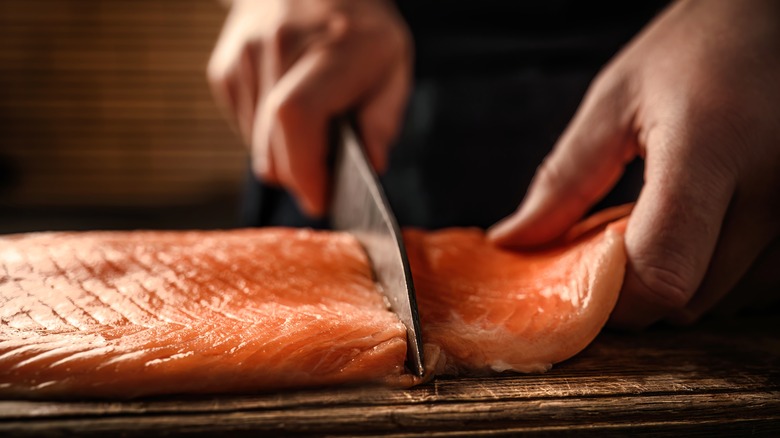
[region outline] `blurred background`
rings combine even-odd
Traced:
[[[237,223],[238,204],[246,162],[246,153],[213,102],[204,71],[226,13],[215,0],[3,0],[0,4],[0,233],[62,229],[196,228],[234,227]]]

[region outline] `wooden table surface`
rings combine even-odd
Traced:
[[[377,435],[406,436],[422,434],[456,436],[533,434],[586,436],[610,434],[655,435],[665,433],[688,436],[738,435],[780,436],[780,315],[773,313],[705,322],[689,328],[662,327],[639,333],[604,332],[587,350],[545,374],[471,378],[442,378],[407,391],[378,388],[336,388],[257,395],[161,398],[131,401],[0,401],[0,436],[58,436],[70,434],[124,436],[188,434],[213,435],[222,431],[226,436],[245,435],[264,436],[257,432],[291,435]]]

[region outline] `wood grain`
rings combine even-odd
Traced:
[[[239,192],[246,165],[246,152],[214,104],[206,79],[205,68],[226,13],[215,0],[7,0],[0,3],[0,172],[13,174],[0,179],[0,206],[22,207],[47,206],[111,206],[138,207],[193,204],[217,197],[234,197]]]
[[[640,333],[604,332],[585,352],[544,374],[457,378],[439,378],[428,384],[406,390],[371,387],[318,389],[278,393],[190,398],[175,397],[127,401],[0,401],[0,433],[24,436],[51,436],[74,433],[86,435],[118,434],[133,436],[156,434],[208,435],[218,433],[245,435],[268,432],[290,435],[476,436],[529,434],[590,436],[603,434],[650,436],[660,434],[695,436],[739,435],[776,436],[780,433],[780,333],[776,314],[709,321],[691,328],[659,328]]]

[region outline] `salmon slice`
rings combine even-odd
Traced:
[[[484,232],[478,229],[455,228],[432,232],[410,229],[403,231],[416,289],[427,357],[428,372],[439,374],[485,374],[505,371],[536,372],[548,370],[553,364],[574,356],[588,345],[598,334],[615,305],[624,275],[625,261],[623,234],[631,205],[603,211],[577,225],[558,241],[546,248],[527,251],[501,249],[488,242]]]
[[[395,315],[389,311],[373,280],[369,262],[356,239],[344,233],[276,228],[230,231],[37,233],[0,237],[0,396],[32,398],[75,397],[125,398],[161,394],[252,392],[286,388],[372,382],[405,387],[425,380],[405,374],[406,330]],[[481,230],[456,228],[432,232],[408,229],[404,233],[418,295],[428,371],[426,378],[441,374],[542,371],[582,350],[599,332],[615,303],[622,280],[625,261],[622,236],[627,208],[604,212],[580,224],[550,248],[531,251],[510,251],[490,245]]]
[[[124,397],[177,393],[223,393],[363,382],[385,382],[400,385],[406,351],[405,329],[396,316],[388,310],[373,281],[368,261],[358,242],[346,234],[287,229],[266,229],[204,232],[119,232],[41,233],[0,238],[0,296],[2,300],[0,336],[0,394],[7,397],[52,397],[61,396]]]

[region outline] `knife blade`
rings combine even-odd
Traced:
[[[390,309],[397,314],[407,331],[407,367],[419,376],[424,374],[421,330],[413,283],[409,264],[399,227],[390,207],[378,178],[369,163],[364,149],[350,121],[343,121],[336,126],[334,173],[331,200],[331,222],[334,228],[354,235],[364,248],[371,262],[377,282],[388,301]]]

